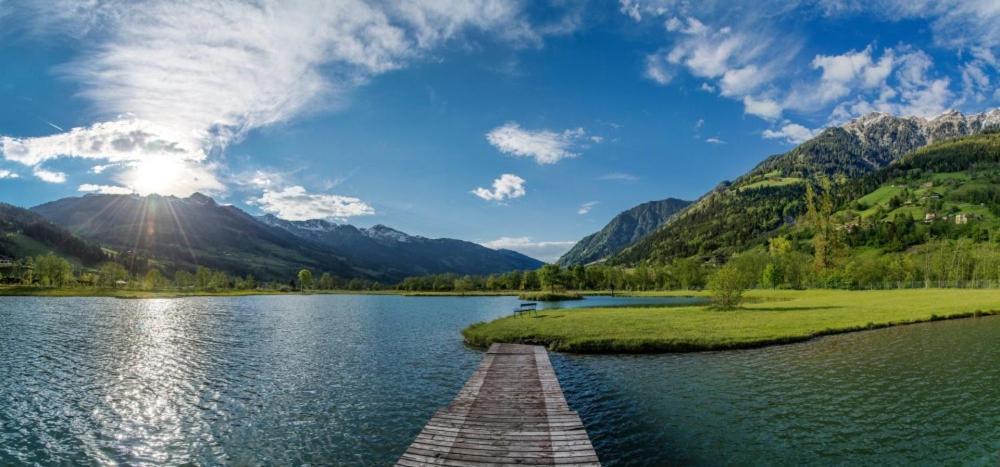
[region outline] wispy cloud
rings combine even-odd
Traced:
[[[264,189],[263,193],[259,198],[250,200],[249,203],[258,206],[265,212],[273,214],[281,218],[294,221],[316,219],[328,219],[345,220],[352,217],[371,215],[375,213],[374,208],[358,198],[345,196],[317,193],[309,193],[304,187],[295,185],[279,189]]]
[[[599,202],[595,201],[591,201],[582,204],[577,211],[578,215],[585,215],[589,213]]]
[[[12,179],[19,178],[18,174],[9,170],[4,169],[0,169],[0,179]]]
[[[492,190],[481,187],[472,190],[472,194],[482,199],[489,201],[501,201],[518,198],[525,196],[526,190],[524,186],[527,182],[522,178],[513,174],[502,174],[499,178],[495,179],[492,184]]]
[[[598,180],[614,181],[627,182],[634,182],[639,180],[638,176],[629,173],[621,172],[612,172],[598,177]]]
[[[33,175],[44,182],[56,184],[66,183],[67,178],[66,173],[55,171],[50,171],[37,166],[33,168]]]
[[[799,144],[809,139],[818,134],[820,130],[810,129],[798,124],[786,122],[783,126],[775,130],[768,129],[763,132],[762,137],[769,139],[780,139],[790,144]]]
[[[580,154],[576,151],[584,147],[588,142],[599,143],[604,139],[597,137],[589,137],[583,128],[570,129],[559,132],[548,130],[529,130],[521,128],[516,122],[509,122],[488,132],[486,136],[489,143],[504,153],[519,157],[531,157],[539,164],[553,164],[563,159],[576,157]]]
[[[449,41],[463,40],[474,30],[518,46],[539,46],[544,36],[572,31],[575,23],[560,16],[551,24],[532,24],[523,13],[523,2],[498,0],[445,0],[429,2],[305,1],[275,1],[249,2],[225,0],[215,2],[175,1],[97,2],[84,6],[70,0],[30,3],[17,13],[18,20],[31,25],[38,36],[65,35],[84,45],[85,53],[59,69],[60,75],[81,85],[81,95],[92,102],[96,114],[105,117],[99,122],[48,138],[5,138],[2,150],[7,159],[29,164],[62,156],[139,162],[173,151],[172,157],[210,169],[206,157],[242,138],[248,131],[282,122],[321,108],[345,106],[351,90],[377,76],[423,59],[436,48]],[[126,143],[126,148],[117,148],[112,142]]]
[[[726,144],[726,141],[723,140],[717,137],[710,137],[705,139],[705,142],[712,144],[719,145]]]
[[[577,242],[571,241],[535,241],[530,237],[501,237],[494,240],[482,243],[486,247],[494,249],[507,249],[517,251],[523,254],[548,262],[554,262],[563,254],[571,248]]]
[[[83,184],[78,187],[78,192],[109,194],[131,194],[135,192],[127,187],[109,185],[87,184]]]
[[[827,125],[836,125],[848,119],[876,110],[900,115],[933,116],[949,108],[985,102],[1000,97],[992,78],[1000,69],[995,53],[1000,44],[1000,9],[992,2],[944,0],[853,2],[826,0],[815,2],[783,2],[779,1],[702,3],[697,5],[675,0],[620,0],[621,12],[637,22],[662,22],[665,45],[648,55],[644,76],[671,86],[682,73],[700,80],[700,89],[742,102],[745,114],[762,118],[773,125],[765,135],[789,134],[788,141],[799,140],[804,133],[784,131],[789,116],[814,120],[825,113]],[[807,31],[782,27],[785,19],[809,17],[821,21],[837,21],[854,15],[894,22],[901,18],[927,20],[937,47],[949,48],[959,53],[956,74],[961,76],[960,93],[947,72],[937,71],[935,62],[925,51],[904,43],[882,48],[873,43],[862,49],[848,49],[839,53],[801,54],[810,38]]]

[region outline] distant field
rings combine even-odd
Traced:
[[[543,311],[529,317],[509,317],[470,326],[463,331],[466,342],[476,346],[486,346],[494,342],[516,342],[542,344],[554,350],[587,353],[632,353],[712,350],[742,348],[804,341],[817,336],[942,319],[996,314],[1000,313],[1000,290],[960,289],[914,289],[879,291],[812,290],[806,291],[753,291],[748,294],[748,304],[736,311],[718,311],[705,306],[670,307],[606,308]]]

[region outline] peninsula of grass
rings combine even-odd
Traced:
[[[554,301],[577,300],[583,299],[583,295],[573,292],[557,292],[538,291],[534,292],[523,292],[518,295],[518,298],[522,300],[539,301]]]
[[[736,311],[722,311],[706,306],[658,307],[629,307],[545,310],[530,316],[512,316],[470,326],[462,331],[467,344],[484,348],[494,342],[522,343],[543,345],[552,350],[579,353],[632,353],[683,352],[747,348],[798,342],[825,335],[938,320],[1000,314],[1000,291],[977,289],[909,289],[876,291],[814,290],[802,291],[752,291],[747,294],[748,302]]]

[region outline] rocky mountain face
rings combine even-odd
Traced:
[[[745,175],[732,182],[724,182],[665,223],[661,228],[610,259],[614,264],[632,264],[647,260],[659,262],[692,255],[713,256],[730,254],[766,239],[768,233],[791,222],[804,211],[805,186],[819,176],[853,179],[867,175],[888,166],[906,154],[938,141],[1000,129],[1000,108],[979,114],[967,115],[951,111],[930,119],[918,117],[898,117],[883,113],[870,113],[837,127],[831,127],[786,153],[769,157]]]
[[[591,263],[600,261],[617,253],[663,225],[674,215],[689,205],[692,202],[673,198],[663,200],[647,202],[634,207],[617,215],[601,230],[582,239],[570,250],[559,259],[558,263],[565,266]]]
[[[258,219],[265,224],[280,228],[298,237],[314,242],[337,252],[353,264],[360,268],[396,278],[437,273],[478,274],[534,269],[542,266],[542,262],[515,252],[504,250],[493,250],[471,242],[446,238],[436,239],[410,235],[383,225],[378,225],[368,228],[358,228],[350,225],[333,223],[325,220],[289,221],[266,214]]]

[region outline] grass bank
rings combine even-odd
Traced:
[[[537,292],[524,292],[518,295],[518,298],[522,300],[541,301],[554,301],[575,300],[579,300],[583,299],[583,295],[573,292],[551,292],[539,291]]]
[[[503,318],[487,323],[476,323],[461,332],[469,344],[484,347],[495,342],[515,342],[545,345],[552,350],[583,353],[625,353],[680,352],[744,348],[798,342],[825,335],[944,319],[1000,314],[1000,291],[977,289],[913,289],[873,291],[814,290],[802,291],[752,291],[747,294],[750,302],[736,311],[718,311],[706,306],[660,307],[627,307],[540,311],[537,315]]]

